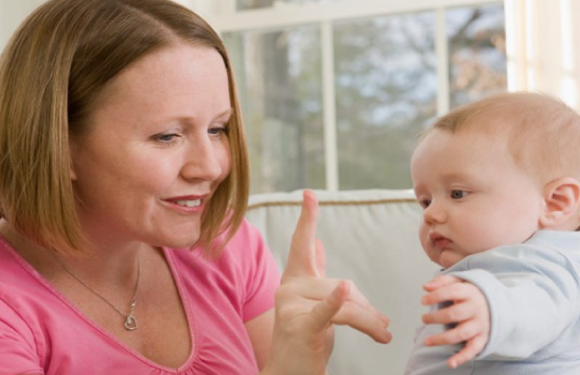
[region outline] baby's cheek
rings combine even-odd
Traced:
[[[420,233],[419,238],[423,250],[429,257],[431,256],[430,254],[432,251],[432,249],[430,249],[430,241],[427,241],[422,233]]]
[[[438,251],[432,247],[429,242],[429,244],[423,244],[423,248],[425,253],[431,261],[432,261],[437,264],[440,264],[440,260],[439,257],[440,255]]]
[[[486,230],[484,230],[484,225],[470,227],[472,228],[467,232],[470,235],[463,236],[460,243],[461,253],[466,256],[482,252],[502,244],[500,239],[503,235],[504,229],[500,228],[496,228],[493,226],[487,226]]]

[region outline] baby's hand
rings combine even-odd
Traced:
[[[444,302],[454,303],[448,307],[423,315],[423,323],[428,324],[457,324],[454,327],[440,334],[430,336],[425,339],[425,346],[451,345],[465,342],[463,349],[448,359],[448,367],[455,368],[472,359],[483,350],[489,338],[490,328],[490,314],[486,299],[480,289],[468,282],[453,276],[443,275],[436,278],[424,285],[424,289],[429,293],[422,298],[422,305],[431,305]]]

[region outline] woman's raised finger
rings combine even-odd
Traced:
[[[318,211],[318,201],[313,191],[309,190],[305,190],[303,194],[303,199],[301,213],[294,233],[292,237],[291,244],[286,267],[282,279],[283,283],[287,277],[320,277],[318,250],[316,236],[316,230]]]

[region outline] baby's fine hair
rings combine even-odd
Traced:
[[[477,131],[489,136],[501,138],[507,137],[512,155],[518,164],[533,176],[543,182],[548,182],[557,178],[569,176],[580,180],[580,115],[560,100],[551,96],[539,93],[522,92],[495,95],[482,100],[459,107],[442,116],[429,128],[425,131],[425,135],[436,129],[449,131],[453,133],[464,131]]]

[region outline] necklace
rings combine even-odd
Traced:
[[[124,328],[129,331],[135,331],[138,327],[137,321],[134,315],[134,311],[137,303],[137,294],[140,278],[140,257],[137,258],[137,277],[134,288],[133,295],[129,305],[129,311],[127,315],[94,289],[86,282],[77,276],[55,253],[54,255],[55,261],[69,274],[78,282],[106,303],[124,318]]]

